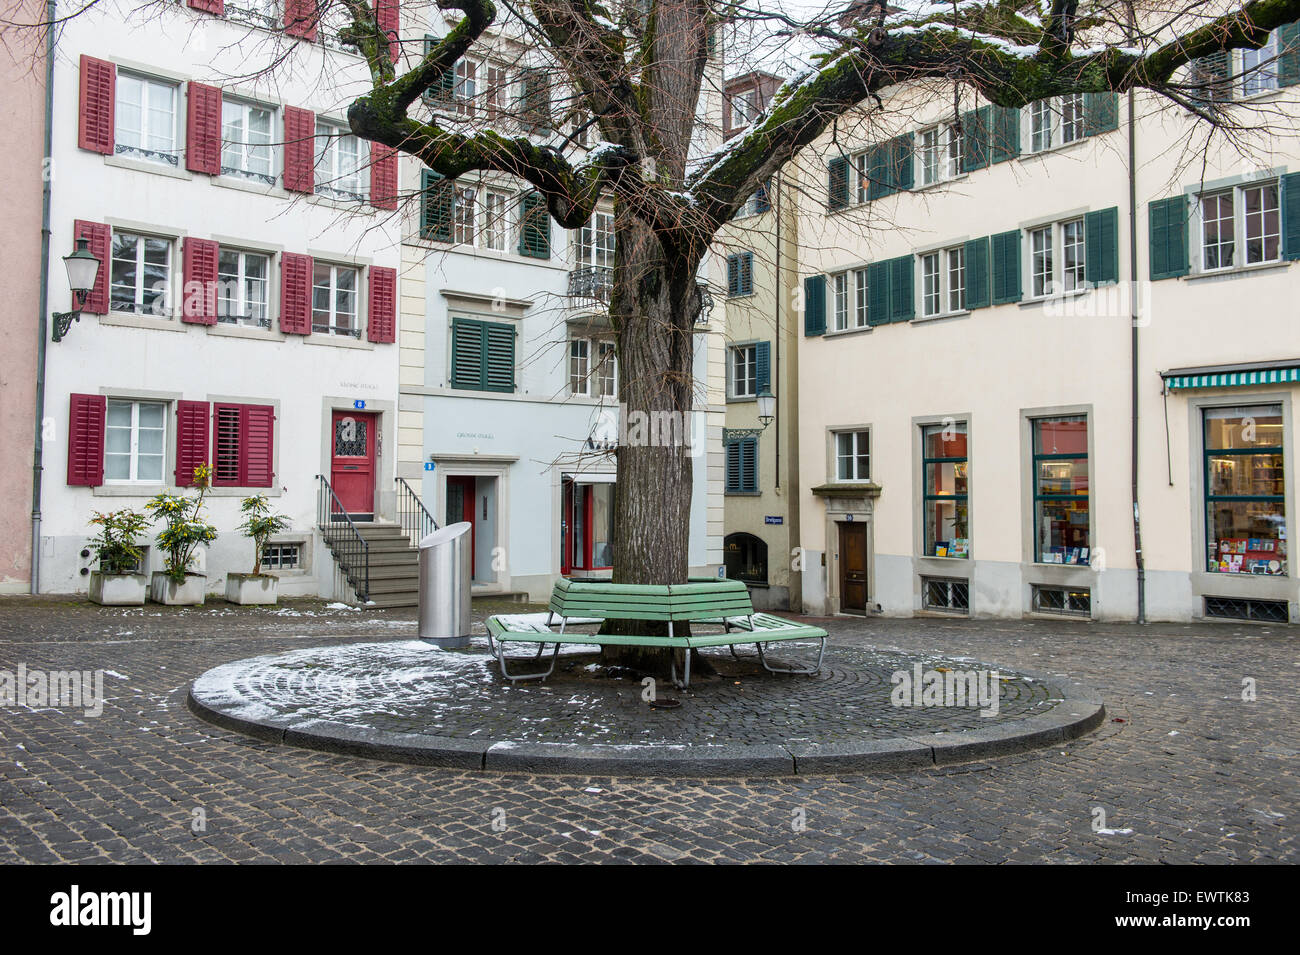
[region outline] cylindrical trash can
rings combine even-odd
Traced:
[[[460,522],[440,529],[419,540],[418,633],[419,638],[443,648],[463,647],[469,645],[471,628],[471,537],[473,526],[470,522]]]

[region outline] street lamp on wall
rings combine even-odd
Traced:
[[[81,311],[90,292],[94,287],[101,263],[89,250],[87,237],[81,237],[76,240],[76,250],[63,258],[67,272],[69,285],[74,299],[74,310],[63,313],[54,313],[53,318],[52,341],[59,342],[64,338],[74,320],[79,322]]]
[[[765,387],[757,394],[758,415],[760,423],[765,428],[771,424],[775,416],[775,398],[769,388]]]

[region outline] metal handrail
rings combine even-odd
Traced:
[[[350,517],[325,476],[318,474],[318,496],[317,523],[325,535],[325,541],[351,584],[359,600],[364,601],[369,600],[369,544]],[[350,539],[338,539],[331,531],[345,529],[350,535]]]
[[[439,529],[439,525],[425,506],[421,498],[404,478],[396,477],[397,499],[396,503],[398,520],[404,532],[417,548],[421,538]]]
[[[568,293],[570,297],[586,298],[608,303],[613,286],[613,269],[600,266],[582,266],[568,273]]]

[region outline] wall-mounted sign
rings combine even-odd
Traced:
[[[765,516],[765,524],[770,525],[783,525],[783,516],[770,516]]]
[[[355,410],[361,410],[365,409],[366,405],[365,400],[359,399],[356,399],[353,404]]]
[[[854,515],[852,514],[845,515],[845,520],[851,524],[854,520]]]
[[[435,470],[436,466],[435,462],[425,462],[423,466],[424,471],[431,472]]]

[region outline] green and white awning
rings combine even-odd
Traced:
[[[1287,361],[1275,361],[1176,369],[1160,373],[1168,390],[1244,387],[1293,383],[1300,382],[1300,359]]]

